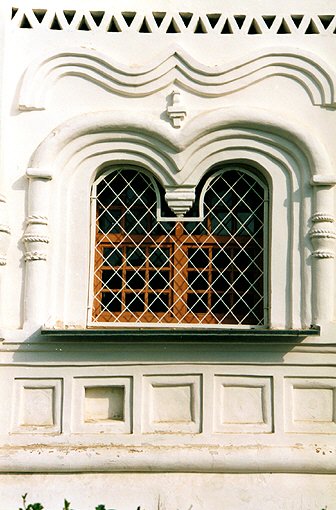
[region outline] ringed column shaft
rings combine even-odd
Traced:
[[[313,324],[321,324],[330,322],[333,318],[334,310],[334,268],[335,246],[336,233],[334,225],[335,220],[334,213],[334,194],[331,188],[336,182],[330,177],[329,181],[326,175],[322,180],[320,176],[313,176],[313,183],[315,186],[315,210],[312,216],[312,226],[309,233],[313,248],[312,257],[312,307],[313,311],[312,316]]]
[[[26,220],[26,229],[23,238],[25,249],[25,260],[26,264],[25,283],[24,310],[24,317],[25,325],[30,328],[35,327],[40,327],[46,322],[47,306],[46,298],[47,286],[47,251],[49,240],[48,224],[49,202],[49,190],[51,175],[47,170],[38,168],[29,168],[26,173],[29,180],[28,199],[28,212]]]

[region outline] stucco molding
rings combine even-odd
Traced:
[[[318,259],[331,259],[335,257],[335,253],[333,251],[321,250],[317,250],[312,252],[313,257],[317,258]]]
[[[35,215],[29,215],[26,219],[26,224],[48,225],[48,220],[47,216],[39,215],[33,214]]]
[[[1,224],[0,227],[0,236],[2,233],[9,234],[11,233],[11,230],[9,226],[7,225]]]
[[[50,241],[49,237],[47,236],[42,236],[26,234],[26,235],[23,236],[23,241],[26,242],[39,242],[48,244]]]
[[[325,222],[334,223],[335,221],[335,219],[333,215],[328,214],[324,212],[316,212],[312,217],[312,222],[317,223],[315,222],[320,222],[324,223]]]
[[[1,220],[0,227],[0,266],[5,266],[7,263],[7,255],[10,241],[11,229],[8,223],[8,219],[6,199],[4,195],[0,194],[0,216]]]
[[[309,232],[309,236],[311,240],[314,249],[313,253],[313,257],[320,259],[332,258],[336,257],[333,249],[336,236],[336,232],[334,228],[334,217],[330,214],[318,212],[313,215],[311,219],[313,224]]]
[[[166,158],[170,157],[169,162],[171,166],[175,166],[172,173],[170,166],[170,174],[178,172],[185,166],[186,159],[197,149],[197,145],[201,138],[214,141],[223,139],[223,133],[229,129],[240,128],[248,131],[256,145],[264,134],[268,145],[281,146],[292,152],[294,145],[304,153],[308,161],[310,174],[336,178],[326,149],[311,128],[288,118],[280,117],[277,112],[270,112],[260,108],[225,107],[196,116],[179,130],[173,130],[167,125],[148,115],[144,119],[139,119],[139,114],[130,112],[126,114],[113,111],[94,112],[77,116],[56,127],[41,143],[32,155],[29,166],[37,171],[41,168],[47,167],[51,177],[55,171],[55,161],[61,150],[72,142],[77,141],[76,152],[85,146],[92,145],[91,154],[94,150],[93,145],[93,137],[101,142],[107,133],[109,141],[116,140],[120,141],[120,135],[126,135],[131,144],[132,140],[139,147],[151,145],[151,151],[159,153]],[[270,134],[278,135],[279,139],[274,142],[268,138]],[[166,156],[167,148],[173,149],[173,156]],[[157,146],[159,141],[164,144],[162,148]],[[188,154],[183,155],[184,149],[189,149]],[[248,136],[241,134],[241,139]],[[92,137],[89,142],[88,135]]]
[[[112,165],[129,164],[138,165],[154,174],[165,188],[167,201],[176,214],[181,215],[190,207],[194,197],[195,187],[204,174],[214,165],[226,163],[234,164],[237,159],[264,169],[265,178],[271,182],[274,177],[266,169],[272,166],[280,179],[289,179],[297,190],[310,183],[312,175],[330,178],[334,173],[327,151],[312,129],[279,114],[255,108],[228,107],[198,115],[177,130],[153,116],[139,116],[139,112],[126,113],[109,111],[89,113],[69,120],[54,129],[35,151],[29,163],[29,172],[47,168],[50,176],[58,176],[53,181],[40,178],[29,178],[29,193],[31,204],[35,204],[29,214],[47,216],[50,204],[47,197],[56,182],[62,182],[60,194],[70,198],[69,185],[77,190],[95,179],[98,171]],[[311,271],[317,276],[291,275],[289,291],[291,303],[301,303],[300,296],[307,292],[313,292],[314,322],[308,306],[299,310],[297,305],[290,323],[285,318],[285,311],[272,321],[272,328],[287,327],[298,328],[321,323],[321,310],[329,321],[333,299],[327,301],[323,281],[328,278],[330,284],[329,267],[320,255],[334,250],[329,244],[334,242],[333,238],[321,237],[321,232],[312,239],[315,262]],[[284,248],[283,259],[289,256],[293,261],[293,267],[299,267],[304,257],[309,255],[308,247],[301,244],[303,237],[308,234],[306,227],[309,219],[322,212],[324,219],[333,215],[333,189],[329,186],[312,186],[308,191],[306,207],[302,218],[292,211],[288,229],[292,229],[300,246],[300,253],[287,252],[290,246]],[[27,268],[27,281],[31,283],[31,290],[27,287],[26,302],[37,317],[33,321],[41,326],[47,319],[42,319],[45,299],[41,290],[37,299],[33,292],[36,286],[47,288],[47,282],[41,284],[41,277]],[[313,228],[326,229],[326,222],[321,225],[315,220]],[[283,192],[286,196],[294,191],[290,184]],[[285,296],[286,292],[278,281],[278,291]],[[30,235],[49,235],[42,232],[25,232]],[[283,268],[283,282],[289,277]],[[26,320],[30,320],[30,313],[27,306]],[[82,317],[76,323],[81,324],[85,322]],[[52,232],[52,237],[64,234]],[[42,246],[35,249],[44,251]],[[275,185],[279,190],[279,180]],[[80,308],[86,311],[86,305]]]
[[[152,59],[150,64],[128,66],[115,61],[108,56],[89,48],[65,48],[56,53],[44,53],[29,65],[24,74],[18,101],[18,108],[22,111],[42,110],[46,108],[46,96],[55,83],[64,76],[75,76],[83,79],[110,92],[127,97],[143,97],[159,91],[169,86],[175,85],[194,94],[205,97],[218,97],[228,95],[250,86],[255,83],[273,76],[282,76],[292,79],[306,91],[314,105],[329,107],[336,107],[334,85],[336,81],[335,71],[317,55],[297,48],[285,51],[283,47],[268,48],[262,51],[258,50],[229,64],[219,64],[211,67],[199,62],[178,46],[170,47],[164,54]]]
[[[39,260],[46,261],[47,259],[47,253],[43,252],[35,251],[29,251],[25,253],[25,261],[35,261]]]
[[[42,472],[48,473],[53,472],[92,472],[156,472],[185,473],[189,472],[200,473],[261,473],[265,472],[280,473],[322,473],[336,474],[335,450],[333,446],[304,445],[269,446],[256,444],[247,446],[202,446],[192,445],[183,447],[179,446],[121,446],[58,446],[42,446],[28,445],[24,447],[3,447],[0,462],[0,472],[12,473],[17,472],[27,473]]]
[[[317,237],[318,238],[335,239],[336,237],[336,232],[335,232],[331,230],[319,228],[314,228],[310,230],[310,234],[309,234],[311,238]]]

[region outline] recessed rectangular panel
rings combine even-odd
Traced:
[[[132,419],[131,415],[132,405],[132,377],[82,377],[74,379],[73,401],[72,412],[72,428],[73,432],[91,433],[130,433],[132,430]]]
[[[19,378],[14,380],[14,396],[12,426],[12,432],[17,433],[40,433],[44,434],[53,433],[61,433],[61,417],[63,393],[62,388],[62,379],[40,379],[38,378],[24,379]]]
[[[324,422],[329,423],[333,422],[334,416],[334,390],[330,388],[307,388],[293,387],[293,418],[295,422]]]
[[[115,421],[124,421],[124,408],[125,390],[124,386],[104,386],[100,387],[85,387],[84,421],[87,423],[110,420]]]
[[[143,414],[142,427],[144,432],[169,433],[193,433],[200,432],[201,428],[201,375],[196,375],[169,374],[165,375],[145,376],[143,386]]]
[[[272,381],[270,377],[247,376],[233,376],[215,375],[214,398],[214,432],[241,433],[263,433],[272,432],[273,428],[272,410],[273,406],[272,398]]]
[[[20,410],[20,426],[37,426],[41,427],[54,425],[54,387],[43,387],[39,388],[33,387],[23,387],[21,390],[22,396]]]
[[[164,386],[158,385],[152,385],[152,416],[153,422],[160,423],[187,423],[193,421],[192,405],[193,401],[192,390],[193,389],[191,384],[181,385],[182,384]]]
[[[289,432],[314,433],[336,433],[336,378],[298,378],[285,378],[285,388],[286,430]]]
[[[263,402],[263,387],[233,386],[227,386],[223,385],[221,398],[223,403],[222,408],[222,424],[259,424],[264,423]]]

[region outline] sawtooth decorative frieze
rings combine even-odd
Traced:
[[[232,94],[255,83],[273,76],[287,77],[298,83],[308,94],[313,104],[327,107],[335,107],[334,85],[336,78],[335,72],[318,56],[302,50],[286,51],[282,48],[269,48],[262,51],[258,50],[249,55],[229,64],[221,64],[211,67],[197,61],[190,55],[179,47],[175,47],[153,59],[150,64],[139,66],[139,64],[127,66],[114,61],[108,56],[88,48],[67,48],[57,53],[48,53],[41,56],[28,66],[24,75],[18,99],[18,107],[21,111],[42,110],[46,108],[46,94],[60,78],[70,75],[86,80],[93,86],[98,86],[111,93],[115,93],[128,97],[144,97],[172,85],[176,85],[189,92],[203,97],[218,97]],[[173,121],[174,127],[178,127],[186,114],[185,108],[178,101],[179,97],[177,91],[173,96],[172,106],[168,106],[168,115]]]
[[[226,12],[206,12],[194,8],[192,12],[166,11],[154,12],[143,9],[135,11],[117,11],[112,8],[96,10],[83,9],[31,8],[24,6],[19,8],[14,6],[12,10],[12,24],[16,27],[22,29],[61,31],[73,31],[90,32],[95,31],[111,33],[132,32],[143,34],[159,33],[174,34],[213,34],[238,36],[243,35],[271,35],[298,34],[302,35],[335,34],[336,24],[336,17],[334,13],[309,14],[289,13],[284,15],[275,13],[255,14],[230,14]]]

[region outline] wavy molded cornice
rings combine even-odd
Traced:
[[[275,48],[256,52],[229,65],[207,66],[195,60],[183,50],[175,47],[164,54],[151,59],[150,63],[142,66],[128,66],[115,62],[108,56],[91,49],[69,49],[58,52],[45,54],[30,64],[24,75],[19,95],[19,109],[24,111],[45,109],[47,94],[58,79],[68,75],[80,77],[110,92],[129,97],[142,97],[152,94],[173,84],[197,95],[207,97],[217,97],[232,94],[253,84],[272,76],[284,76],[293,80],[303,87],[314,105],[336,107],[334,84],[336,80],[335,72],[318,56],[299,49],[284,51],[284,48]]]

